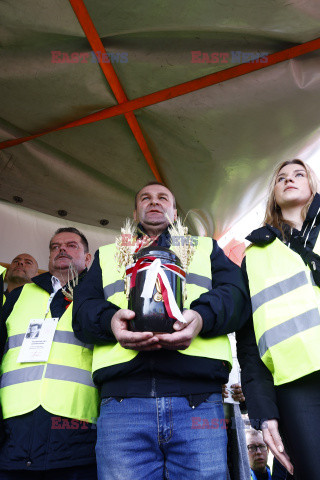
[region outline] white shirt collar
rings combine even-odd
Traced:
[[[53,293],[55,293],[62,288],[62,286],[59,279],[56,277],[52,275],[51,280],[52,281]]]

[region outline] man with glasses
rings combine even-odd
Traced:
[[[268,456],[268,446],[264,443],[262,433],[259,431],[251,429],[246,432],[246,437],[249,460],[250,467],[251,471],[251,480],[271,480],[271,475],[269,467],[267,466]]]

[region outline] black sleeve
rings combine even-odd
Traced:
[[[237,354],[241,369],[241,382],[246,401],[248,412],[252,426],[257,429],[261,429],[261,422],[267,419],[279,419],[279,413],[276,401],[276,394],[272,375],[260,358],[255,336],[252,317],[252,315],[249,320],[236,334],[237,344]],[[242,263],[242,269],[244,278],[248,284],[245,260]]]
[[[0,310],[0,360],[2,361],[5,343],[7,335],[7,331],[4,324],[2,319],[3,309],[3,298],[4,284],[2,275],[0,275],[0,303],[1,301]],[[0,444],[1,446],[4,442],[6,437],[5,433],[5,429],[3,420],[2,409],[1,404],[0,406]]]
[[[115,340],[111,328],[111,320],[113,316],[119,308],[115,305],[105,300],[102,282],[102,273],[99,261],[99,251],[97,251],[92,265],[82,282],[78,285],[75,291],[73,306],[73,327],[75,336],[85,343],[103,344],[111,342]]]
[[[0,317],[0,360],[1,362],[3,357],[4,353],[5,344],[7,340],[7,334],[6,321],[11,313],[16,302],[22,290],[22,286],[18,288],[14,289],[11,293],[7,295],[5,302],[0,311],[1,312]],[[0,445],[2,445],[6,438],[5,430],[2,413],[2,409],[0,405]],[[2,296],[1,299],[2,302]]]
[[[0,331],[0,362],[3,356],[5,344],[7,340],[7,334],[6,321],[10,315],[13,309],[15,304],[19,297],[23,287],[19,287],[12,290],[7,296],[4,304],[1,310]]]
[[[0,274],[0,316],[1,314],[2,307],[3,305],[4,289],[4,281],[3,276],[4,275]]]
[[[197,311],[201,316],[203,320],[203,328],[200,335],[204,337],[212,337],[222,335],[233,332],[241,328],[248,319],[250,314],[250,302],[247,290],[240,268],[230,260],[226,256],[215,240],[213,240],[213,249],[210,258],[211,262],[212,280],[212,289],[202,295],[196,300],[192,302],[190,308]]]
[[[3,349],[4,348],[3,339],[4,335],[3,334],[2,319],[3,303],[5,299],[4,294],[4,282],[3,277],[0,273],[0,361],[1,361]]]

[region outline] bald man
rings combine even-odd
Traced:
[[[21,286],[31,282],[31,278],[38,275],[38,264],[36,260],[29,254],[25,253],[21,253],[16,256],[12,261],[8,269],[6,277],[7,287],[6,294],[10,293],[14,289]]]

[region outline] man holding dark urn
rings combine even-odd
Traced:
[[[231,360],[231,353],[227,333],[235,331],[243,325],[249,314],[247,293],[238,267],[227,259],[215,240],[199,236],[186,276],[187,295],[181,320],[173,320],[173,333],[160,333],[131,331],[130,324],[136,313],[128,308],[128,301],[124,292],[123,274],[118,272],[119,244],[102,246],[96,254],[92,267],[75,295],[73,325],[76,336],[83,341],[95,344],[93,359],[93,379],[100,388],[102,400],[98,425],[98,440],[96,449],[99,480],[127,478],[158,480],[165,478],[176,479],[210,479],[221,480],[226,478],[226,434],[221,395],[222,385],[227,382]],[[134,246],[154,246],[172,248],[173,240],[167,227],[178,218],[174,195],[163,185],[155,182],[145,186],[137,193],[134,218],[138,223]]]

